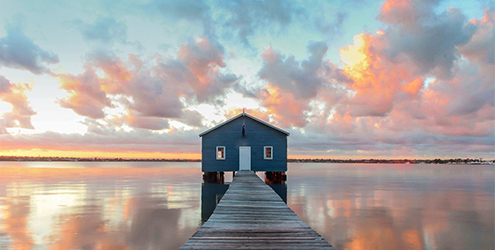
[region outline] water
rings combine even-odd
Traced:
[[[124,162],[100,162],[84,163],[62,162],[0,162],[0,249],[177,249],[195,232],[226,188],[225,185],[202,185],[201,180],[200,163]],[[288,205],[307,223],[338,249],[494,249],[494,227],[495,179],[493,166],[346,164],[289,164],[287,185],[277,187],[282,195],[286,192]]]
[[[337,249],[494,249],[494,205],[495,179],[493,166],[414,165],[404,164],[395,165],[381,164],[299,164],[289,167],[288,180],[288,204],[300,217],[330,242]]]

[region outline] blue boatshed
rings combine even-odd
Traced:
[[[273,172],[287,172],[287,138],[290,134],[285,131],[244,112],[218,125],[199,134],[202,139],[202,172],[218,172],[247,170]]]

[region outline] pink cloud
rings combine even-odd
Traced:
[[[384,116],[392,110],[395,100],[400,92],[404,91],[412,95],[417,94],[422,85],[422,79],[411,70],[411,66],[407,61],[403,62],[395,62],[386,56],[385,51],[389,44],[383,35],[362,34],[354,36],[354,44],[340,49],[341,56],[345,64],[343,68],[343,73],[353,81],[348,84],[348,88],[353,93],[347,100],[350,110],[352,116]]]
[[[303,127],[308,123],[307,114],[311,109],[309,104],[311,100],[317,98],[323,88],[335,89],[329,85],[331,80],[326,77],[330,74],[334,74],[335,69],[332,64],[323,60],[327,50],[327,45],[322,42],[309,44],[308,49],[310,54],[309,58],[300,62],[296,61],[293,56],[285,56],[269,47],[265,51],[261,56],[263,60],[263,65],[258,74],[260,78],[266,82],[265,88],[256,90],[255,96],[260,100],[262,106],[266,108],[272,119],[281,126],[286,128],[295,127]],[[243,91],[247,92],[246,87]]]
[[[102,88],[100,79],[93,69],[87,69],[85,72],[77,76],[66,74],[59,76],[61,88],[65,89],[68,93],[68,97],[58,100],[61,107],[73,109],[77,114],[95,119],[104,118],[105,116],[103,108],[111,106],[111,100],[106,96],[106,92]]]
[[[202,123],[197,119],[199,114],[194,114],[186,110],[181,98],[190,103],[217,103],[225,93],[225,89],[231,85],[238,78],[234,75],[221,73],[220,68],[225,67],[223,59],[223,47],[205,38],[194,42],[186,43],[179,49],[176,60],[164,60],[158,56],[146,61],[135,55],[130,55],[126,61],[114,54],[106,52],[95,52],[87,55],[85,72],[79,75],[60,75],[61,87],[68,92],[68,97],[59,100],[61,106],[72,109],[80,115],[95,119],[102,119],[107,117],[103,110],[108,107],[122,106],[128,110],[127,114],[118,120],[132,127],[153,129],[154,130],[168,128],[168,119],[175,119],[197,127]]]
[[[486,64],[495,64],[495,45],[494,47],[495,39],[495,13],[494,9],[488,8],[484,10],[484,16],[480,19],[474,19],[469,22],[476,26],[476,31],[469,43],[459,48],[462,55],[468,58],[473,61],[477,61]]]
[[[493,137],[495,133],[495,74],[494,63],[489,59],[493,49],[493,13],[487,9],[483,18],[467,21],[458,10],[449,10],[439,15],[432,11],[433,5],[414,6],[418,3],[411,1],[387,1],[382,8],[381,17],[391,27],[376,34],[360,34],[355,37],[354,44],[341,48],[340,53],[344,64],[342,72],[350,81],[340,81],[349,93],[340,98],[328,98],[332,101],[325,102],[327,93],[324,89],[314,100],[319,100],[332,107],[317,117],[311,118],[313,123],[305,125],[305,131],[322,135],[335,145],[319,146],[322,150],[337,150],[366,149],[376,153],[385,148],[397,150],[401,148],[419,152],[431,147],[438,147],[435,152],[453,150],[463,145],[467,152],[493,152]],[[429,34],[442,27],[448,30],[444,37],[437,39]],[[429,28],[424,24],[428,18],[434,19]],[[425,50],[416,54],[412,49],[416,46]],[[437,79],[425,85],[425,79],[432,77]],[[400,34],[405,35],[403,40],[398,39]],[[321,126],[321,120],[326,120],[326,124]],[[352,141],[359,141],[354,147]],[[442,53],[447,56],[440,59]],[[334,141],[343,141],[341,145]],[[467,58],[460,59],[461,54]],[[437,51],[438,45],[443,47]]]
[[[17,127],[21,128],[34,129],[34,127],[31,122],[31,117],[36,114],[30,105],[26,95],[24,91],[31,91],[31,87],[26,84],[12,83],[7,79],[3,76],[0,76],[0,100],[8,103],[12,105],[11,111],[6,112],[1,115],[0,120],[0,134],[4,134],[8,133],[6,128],[10,128]]]
[[[215,98],[223,94],[225,89],[238,79],[234,74],[224,74],[220,73],[220,68],[224,68],[226,66],[223,58],[224,50],[222,46],[210,40],[204,38],[194,43],[190,42],[182,45],[177,54],[177,58],[188,70],[187,74],[190,74],[186,81],[194,91],[195,98],[201,103],[211,101]]]

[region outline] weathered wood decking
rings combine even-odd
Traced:
[[[237,173],[232,183],[209,219],[180,249],[306,249],[334,249],[328,242],[305,223],[289,208],[275,192],[251,171],[242,171]]]

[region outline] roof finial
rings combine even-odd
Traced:
[[[243,108],[243,114],[245,114],[245,108]]]

